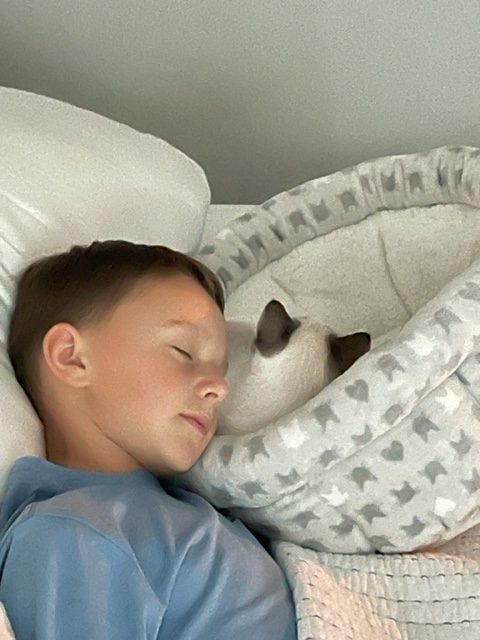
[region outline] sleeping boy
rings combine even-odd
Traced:
[[[240,521],[228,519],[197,494],[169,486],[168,479],[187,470],[198,460],[215,433],[218,407],[227,395],[227,339],[223,291],[217,278],[206,266],[186,255],[163,246],[113,240],[81,246],[38,260],[25,269],[19,279],[8,339],[8,350],[15,374],[43,423],[46,446],[46,459],[29,456],[18,459],[12,468],[0,514],[0,594],[17,640],[96,640],[225,640],[293,640],[297,637],[294,604],[284,574],[267,551]]]

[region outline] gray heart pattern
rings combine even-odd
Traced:
[[[348,395],[352,398],[359,401],[368,402],[368,384],[363,380],[357,380],[354,385],[347,386],[345,390]]]
[[[386,460],[393,461],[403,461],[404,450],[403,446],[401,442],[395,439],[390,446],[382,450],[381,454]]]

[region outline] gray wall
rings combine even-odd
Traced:
[[[0,84],[42,93],[87,108],[164,138],[203,165],[209,179],[214,203],[255,203],[304,181],[379,155],[410,152],[449,143],[480,145],[480,2],[463,0],[317,0],[197,0],[170,2],[150,0],[0,0]]]

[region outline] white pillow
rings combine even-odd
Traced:
[[[3,498],[7,476],[15,460],[24,455],[44,456],[44,438],[39,418],[15,377],[6,349],[8,323],[13,306],[17,276],[27,264],[42,256],[67,249],[74,244],[90,244],[93,240],[123,239],[135,242],[164,244],[182,252],[194,254],[199,248],[210,198],[210,189],[203,169],[179,150],[162,140],[96,114],[50,98],[0,86],[0,403],[0,499]]]

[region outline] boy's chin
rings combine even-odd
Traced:
[[[170,468],[166,469],[165,466],[153,465],[150,467],[150,471],[158,477],[163,478],[171,478],[177,475],[185,473],[192,469],[199,459],[199,457],[192,460],[187,461],[176,464]]]

